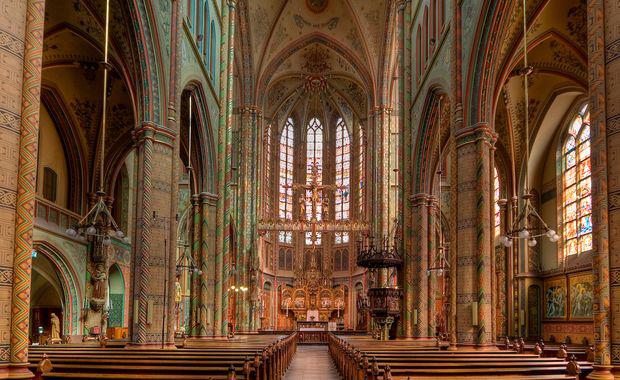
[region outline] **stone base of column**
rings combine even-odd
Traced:
[[[450,344],[447,349],[449,351],[457,351],[458,349],[458,345],[455,343],[450,343]]]
[[[488,344],[475,345],[475,349],[479,351],[499,351],[499,349],[496,344],[492,343],[488,343]]]
[[[594,370],[585,378],[588,379],[595,379],[600,380],[604,379],[605,380],[609,379],[611,380],[615,379],[615,376],[611,372],[614,367],[610,365],[595,365],[597,364],[593,365]]]
[[[13,364],[9,363],[0,364],[0,379],[33,379],[34,375],[28,368],[28,363]]]

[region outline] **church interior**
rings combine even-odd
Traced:
[[[609,0],[0,0],[0,379],[200,379],[291,380],[492,379],[620,379],[620,161],[620,52],[620,1]]]

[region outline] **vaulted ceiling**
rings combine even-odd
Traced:
[[[271,116],[294,101],[290,98],[301,98],[313,85],[310,81],[321,79],[323,83],[318,83],[334,104],[344,104],[359,116],[366,115],[377,85],[383,63],[386,35],[390,29],[388,21],[392,1],[345,0],[276,0],[254,1],[246,0],[247,14],[247,37],[249,54],[244,59],[250,61],[257,103],[261,104]]]
[[[43,105],[49,108],[62,108],[62,112],[50,110],[58,129],[68,130],[75,146],[65,148],[82,152],[80,157],[89,163],[87,173],[91,172],[95,165],[101,125],[103,71],[101,63],[103,59],[105,0],[57,0],[46,7],[44,48],[43,53],[43,84],[44,90]],[[135,126],[136,104],[136,95],[130,84],[137,81],[137,64],[135,48],[130,42],[133,41],[128,12],[124,0],[113,0],[111,7],[110,36],[110,61],[112,69],[110,70],[106,155],[123,155],[132,144],[131,133]],[[69,140],[63,143],[70,144]]]

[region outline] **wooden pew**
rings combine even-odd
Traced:
[[[182,349],[177,350],[102,348],[67,346],[31,346],[30,351],[30,368],[35,372],[44,354],[50,359],[53,367],[51,372],[39,375],[40,379],[176,379],[237,379],[254,380],[281,379],[296,350],[297,338],[296,333],[289,336],[266,340],[253,338],[245,342],[213,341],[205,344],[203,348]]]
[[[431,350],[425,342],[401,341],[396,344],[392,341],[386,342],[375,341],[368,339],[347,339],[331,334],[328,348],[336,366],[345,380],[380,379],[402,379],[422,377],[427,378],[448,378],[452,379],[476,377],[478,379],[506,376],[522,379],[576,379],[579,375],[567,372],[568,367],[580,366],[583,375],[592,370],[590,363],[574,361],[568,364],[564,359],[541,357],[531,354],[522,354],[511,351],[442,351],[437,348]]]

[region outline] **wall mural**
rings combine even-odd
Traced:
[[[592,282],[593,278],[592,274],[587,274],[576,276],[570,278],[570,318],[591,318],[593,315],[593,287]]]
[[[545,306],[545,318],[562,318],[566,317],[566,306],[567,300],[566,293],[566,282],[564,278],[559,278],[545,281],[545,294],[544,298]]]
[[[545,307],[544,314],[546,319],[556,319],[579,320],[588,319],[593,317],[593,305],[594,299],[592,282],[593,278],[592,274],[575,274],[565,277],[556,277],[545,280],[544,287],[544,301]]]

